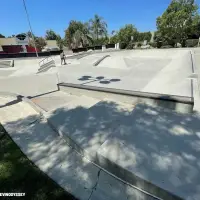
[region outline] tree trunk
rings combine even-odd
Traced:
[[[182,47],[186,47],[186,40],[184,39],[182,39],[181,42]]]
[[[98,39],[98,30],[97,28],[96,35],[97,41]]]

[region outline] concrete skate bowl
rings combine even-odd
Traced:
[[[157,68],[161,69],[165,67],[171,63],[171,61],[174,65],[176,61],[178,63],[175,65],[180,64],[184,63],[184,60],[182,60],[182,63],[179,62],[179,58],[182,58],[190,56],[190,51],[185,50],[137,50],[133,51],[126,51],[114,52],[106,53],[110,55],[111,56],[104,59],[98,64],[98,67],[119,68],[117,69],[132,69],[130,68],[136,69],[140,68],[141,69],[148,70],[148,68]],[[106,54],[104,53],[103,55],[99,54],[94,54],[93,57],[102,56]]]
[[[60,83],[75,84],[83,86],[100,88],[104,90],[106,88],[112,91],[117,89],[123,91],[141,95],[142,96],[159,96],[165,99],[170,99],[173,101],[174,97],[178,97],[178,99],[188,99],[188,103],[193,107],[194,102],[193,97],[193,82],[189,77],[194,73],[192,56],[190,50],[135,50],[133,51],[125,51],[100,53],[96,53],[79,60],[80,64],[75,67],[73,66],[66,69],[60,69],[59,73]],[[108,84],[102,84],[102,82],[94,78],[90,80],[82,78],[84,77],[105,77],[109,80],[115,79],[121,81],[109,81]]]

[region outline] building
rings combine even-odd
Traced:
[[[0,53],[12,53],[29,52],[35,52],[35,48],[29,46],[29,37],[24,34],[20,34],[15,37],[9,38],[0,38]],[[45,48],[46,49],[55,49],[59,50],[56,40],[46,40],[47,44]]]
[[[59,48],[57,44],[57,41],[55,40],[46,40],[47,45],[44,47],[43,51],[48,51],[49,50],[54,51],[59,50]]]

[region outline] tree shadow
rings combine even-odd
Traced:
[[[84,81],[88,80],[93,77],[90,76],[83,76],[77,80]]]
[[[68,199],[73,200],[77,199],[70,194],[66,192],[53,181],[44,173],[39,169],[30,161],[27,158],[21,151],[19,147],[12,140],[6,132],[6,131],[2,129],[1,124],[0,127],[4,132],[4,137],[0,139],[0,161],[1,165],[0,174],[0,187],[2,193],[6,192],[21,193],[25,193],[25,196],[19,199],[38,199],[38,197],[44,200],[49,199]],[[2,199],[10,199],[10,197],[5,197]]]
[[[170,110],[165,110],[159,107],[154,107],[143,104],[136,105],[134,109],[126,109],[115,102],[103,101],[88,109],[80,106],[72,108],[65,107],[56,109],[49,114],[48,119],[52,126],[58,130],[73,147],[89,155],[94,161],[97,157],[103,157],[115,164],[117,166],[121,166],[128,172],[132,172],[137,176],[171,192],[177,194],[181,197],[188,199],[194,199],[200,196],[200,147],[200,126],[199,122],[200,118],[198,115],[184,114],[177,113]],[[7,123],[5,127],[23,151],[27,153],[29,157],[39,163],[44,163],[44,171],[52,175],[57,174],[54,179],[58,181],[60,185],[66,185],[67,181],[63,174],[67,175],[74,185],[70,187],[70,191],[77,191],[80,185],[84,185],[91,190],[95,183],[92,177],[92,172],[98,173],[97,168],[83,159],[83,169],[77,165],[77,156],[63,144],[63,149],[56,149],[55,146],[60,141],[55,140],[57,133],[51,134],[43,134],[53,131],[48,128],[44,122],[37,124],[31,122],[32,118]],[[49,157],[45,159],[42,158],[42,152],[49,152]],[[64,152],[62,157],[58,156],[60,151]],[[63,161],[62,165],[58,165],[58,160]],[[84,173],[78,173],[80,169]],[[79,183],[76,182],[78,176]]]
[[[95,77],[89,76],[85,75],[87,76],[83,76],[77,80],[82,81],[88,81],[90,82],[86,82],[82,83],[85,84],[93,82],[98,82],[102,84],[109,84],[113,82],[118,82],[122,80],[120,79],[116,79],[118,78],[113,79],[109,79],[103,76],[99,76]]]
[[[199,195],[200,179],[199,169],[200,169],[199,159],[200,131],[199,116],[186,114],[181,114],[168,110],[143,104],[138,104],[131,112],[117,109],[118,105],[114,103],[102,102],[97,104],[88,110],[81,107],[69,110],[63,109],[57,110],[51,115],[50,120],[63,133],[72,140],[82,149],[93,158],[97,155],[107,158],[118,166],[123,166],[127,171],[131,171],[143,179],[150,180],[154,184],[174,193],[176,193],[183,197],[190,195],[189,197]],[[192,191],[189,195],[188,190]]]

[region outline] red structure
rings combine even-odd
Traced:
[[[3,45],[2,48],[5,53],[18,53],[22,52],[22,46],[20,45]]]
[[[26,45],[26,48],[28,53],[32,53],[36,52],[34,47]],[[40,52],[38,48],[37,51],[38,52]]]
[[[9,53],[7,54],[12,53],[18,53],[23,52],[23,50],[22,45],[4,45],[2,46],[3,52],[1,53]],[[26,45],[27,54],[28,53],[32,53],[36,52],[34,47],[33,47]],[[40,52],[38,49],[36,50],[39,52]]]

